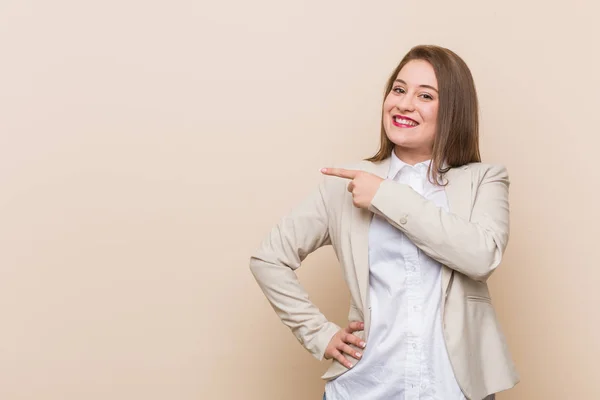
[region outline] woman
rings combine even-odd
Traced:
[[[475,87],[470,71],[462,59],[449,50],[435,46],[417,46],[410,50],[389,78],[383,102],[380,149],[374,157],[346,168],[327,168],[322,170],[325,178],[316,191],[281,220],[273,229],[250,260],[251,270],[274,309],[306,349],[319,359],[334,359],[325,375],[327,400],[454,399],[494,399],[494,393],[513,387],[519,379],[494,312],[486,281],[500,263],[509,238],[508,174],[505,167],[481,163],[478,142],[478,108]],[[332,245],[340,263],[351,295],[348,326],[343,329],[326,319],[312,303],[299,284],[294,271],[308,254],[325,245]]]

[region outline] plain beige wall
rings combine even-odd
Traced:
[[[0,5],[0,396],[1,400],[194,399],[319,400],[324,386],[319,376],[328,366],[313,359],[277,319],[248,270],[248,259],[270,227],[320,181],[319,167],[368,157],[376,150],[381,96],[385,79],[405,52],[414,44],[431,43],[452,48],[466,60],[476,78],[482,109],[482,151],[485,161],[505,163],[511,174],[512,235],[504,263],[491,280],[492,294],[523,382],[498,399],[600,399],[599,360],[600,303],[598,177],[600,63],[596,1],[502,1],[290,1],[267,0],[222,2],[121,0],[83,1],[3,0]],[[345,323],[347,294],[330,247],[310,255],[299,275],[313,299],[334,322]]]

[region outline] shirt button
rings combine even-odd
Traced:
[[[406,224],[407,222],[407,218],[403,217],[402,218],[401,217],[399,221],[400,223],[401,224]]]

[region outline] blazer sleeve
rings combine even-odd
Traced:
[[[389,180],[383,181],[371,203],[370,210],[384,217],[394,226],[405,233],[410,240],[430,257],[452,269],[464,274],[477,281],[485,282],[500,263],[509,239],[509,180],[506,168],[499,165],[492,165],[485,171],[476,192],[470,219],[466,219],[440,208],[414,191],[410,186]]]
[[[301,263],[310,253],[323,246],[331,244],[328,229],[329,223],[326,205],[325,180],[323,180],[317,189],[289,212],[279,222],[262,241],[260,245],[250,259],[250,269],[269,302],[284,324],[289,327],[301,344],[318,360],[322,360],[328,343],[340,327],[329,321],[309,299],[308,295],[299,282],[295,270],[300,267]]]

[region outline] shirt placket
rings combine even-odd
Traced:
[[[405,386],[406,400],[418,400],[420,395],[422,375],[421,356],[423,348],[422,335],[423,318],[421,310],[423,302],[422,283],[421,273],[417,247],[413,244],[409,242],[410,252],[408,250],[405,258],[406,280],[407,309],[408,329],[406,335],[407,351],[406,355]],[[411,169],[409,175],[409,185],[416,191],[421,194],[423,190],[423,185],[418,175],[414,169]]]

